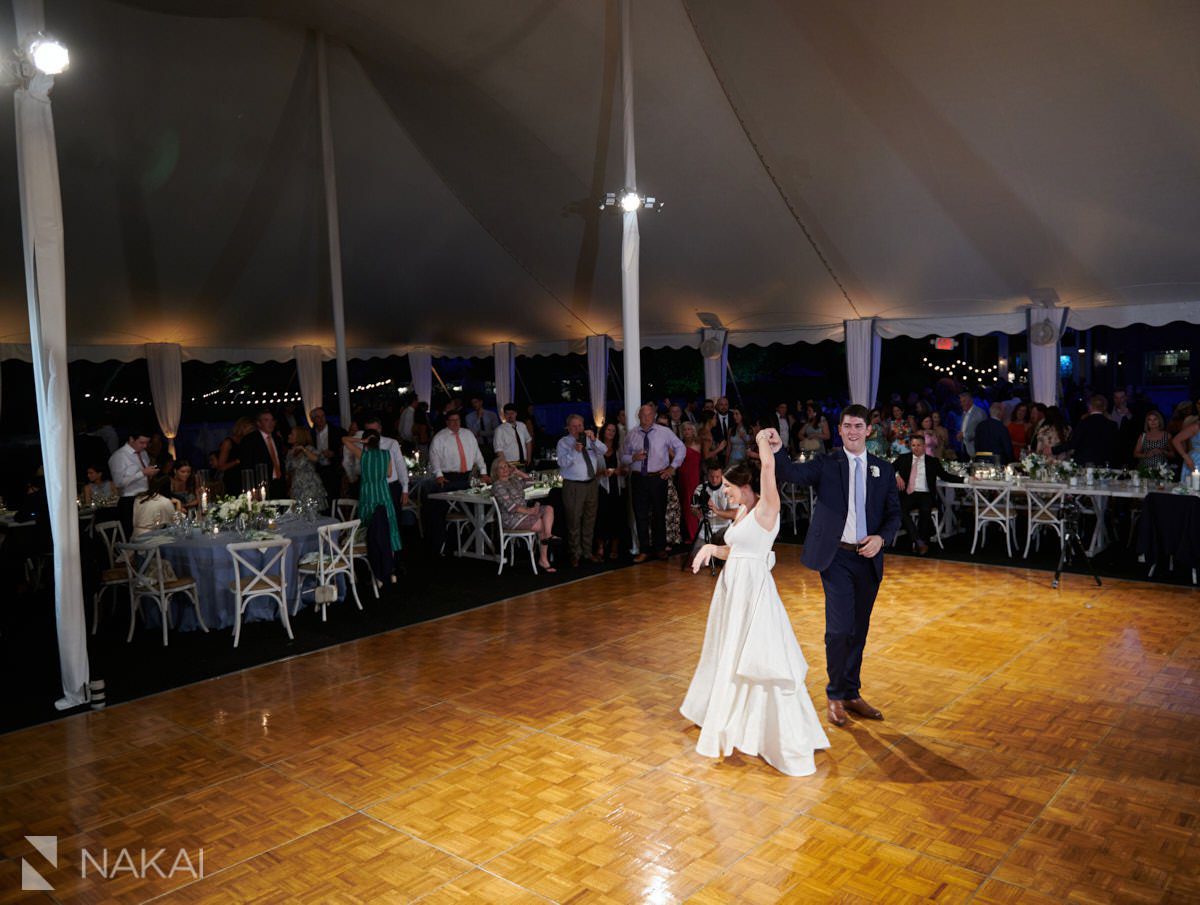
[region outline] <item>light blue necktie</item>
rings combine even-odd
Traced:
[[[865,472],[859,458],[855,456],[854,461],[855,510],[856,524],[856,541],[861,544],[867,535],[866,524],[865,497],[866,493]]]

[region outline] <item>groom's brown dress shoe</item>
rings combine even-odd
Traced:
[[[829,720],[834,726],[841,727],[845,727],[848,721],[844,706],[844,702],[839,700],[830,700],[828,706],[828,716]]]
[[[868,704],[863,698],[856,698],[842,702],[845,709],[858,715],[873,720],[884,720],[882,712]]]

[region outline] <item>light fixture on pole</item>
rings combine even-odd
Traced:
[[[0,83],[22,84],[27,83],[39,75],[48,76],[60,75],[69,67],[70,57],[67,48],[59,40],[43,33],[36,33],[22,47],[15,50],[9,59],[0,61]]]
[[[642,196],[632,189],[625,189],[618,193],[606,193],[599,206],[600,210],[613,209],[618,209],[623,212],[630,213],[643,209],[649,211],[660,211],[665,203],[653,196]]]

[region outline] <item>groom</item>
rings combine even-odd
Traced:
[[[828,714],[830,722],[841,728],[847,724],[847,710],[868,719],[883,720],[883,714],[864,700],[860,693],[860,672],[872,609],[883,573],[883,546],[893,542],[900,526],[900,506],[893,468],[888,462],[865,452],[869,412],[861,405],[848,405],[842,412],[838,427],[844,448],[804,464],[791,463],[776,431],[769,430],[771,448],[775,455],[777,480],[816,488],[816,499],[802,557],[803,564],[820,572],[826,600],[826,642]]]

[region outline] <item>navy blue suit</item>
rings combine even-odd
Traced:
[[[804,564],[820,573],[826,600],[826,656],[828,677],[827,694],[830,700],[852,700],[860,696],[862,658],[869,627],[870,616],[883,574],[883,550],[870,560],[840,545],[849,510],[850,463],[843,449],[808,463],[794,464],[782,449],[776,455],[777,481],[816,488],[816,500],[802,555]],[[866,500],[866,535],[881,535],[885,546],[893,543],[900,526],[900,505],[893,467],[884,460],[867,453]]]

